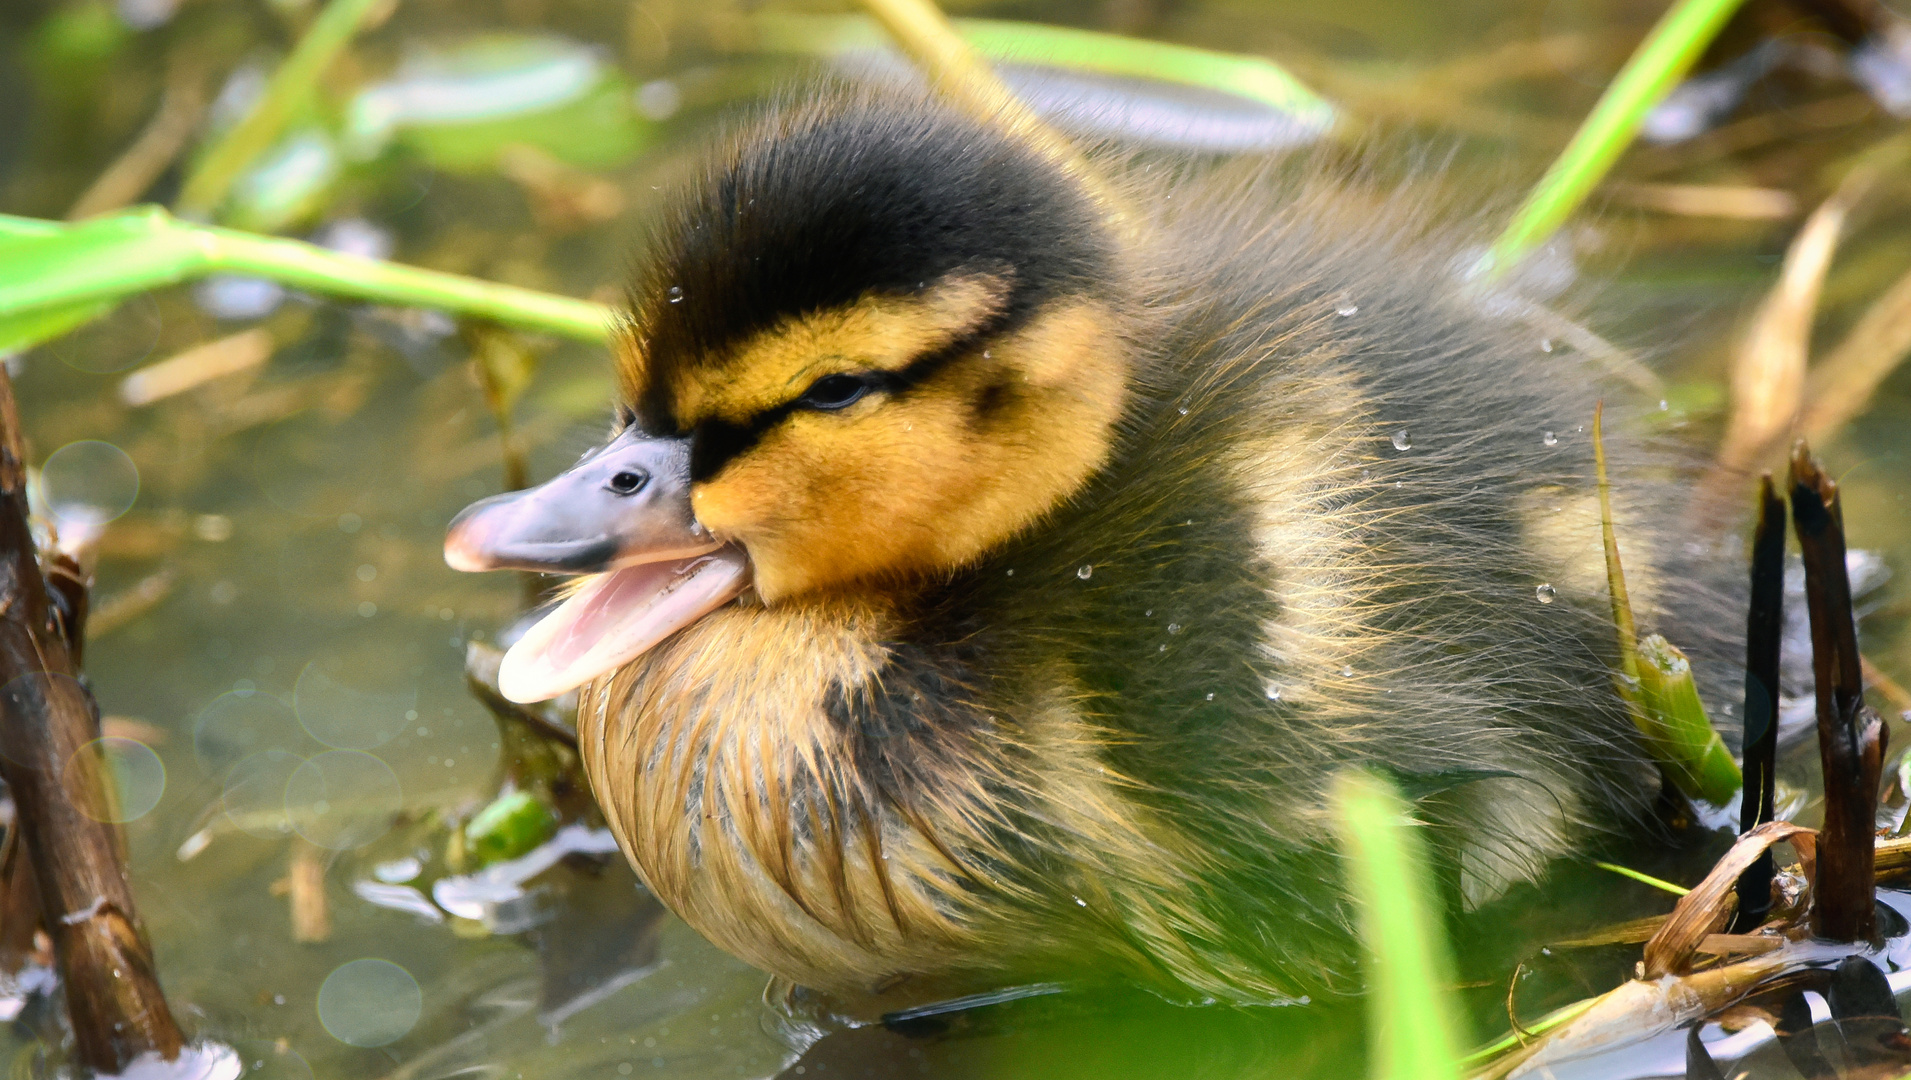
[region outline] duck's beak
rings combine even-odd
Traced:
[[[664,638],[734,598],[749,584],[748,560],[738,548],[723,545],[697,522],[691,508],[687,441],[626,432],[543,486],[484,499],[462,511],[450,524],[445,545],[446,562],[455,569],[471,571],[506,569],[594,575],[507,651],[499,675],[500,691],[513,701],[530,702],[557,696],[635,658]]]

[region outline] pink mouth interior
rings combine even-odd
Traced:
[[[510,700],[526,704],[555,697],[638,657],[666,637],[735,598],[750,582],[748,558],[738,548],[728,547],[688,558],[633,565],[598,575],[533,627],[507,652],[498,676],[501,693]]]

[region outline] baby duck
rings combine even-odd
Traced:
[[[675,199],[634,283],[616,358],[621,397],[611,440],[545,486],[476,503],[449,528],[449,564],[588,575],[509,651],[501,678],[506,695],[529,702],[580,687],[579,744],[591,784],[624,851],[659,900],[725,950],[790,981],[846,1001],[928,1000],[1026,981],[1104,977],[1141,983],[1175,999],[1274,1003],[1353,984],[1351,938],[1323,794],[1332,775],[1352,765],[1386,772],[1415,798],[1458,904],[1476,908],[1641,812],[1657,782],[1612,685],[1610,631],[1588,429],[1599,391],[1594,376],[1458,286],[1452,248],[1416,238],[1411,206],[1258,167],[1246,174],[1129,161],[1118,212],[1055,157],[930,99],[832,88],[780,106],[721,148]],[[1650,561],[1661,459],[1615,445],[1616,485],[1634,592],[1678,606],[1683,575]]]

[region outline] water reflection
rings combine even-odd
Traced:
[[[299,724],[293,709],[274,695],[256,690],[234,690],[220,696],[199,713],[193,728],[193,748],[201,768],[217,776],[245,757],[264,750],[293,751],[307,744],[308,736]]]
[[[286,816],[300,835],[318,846],[337,850],[363,846],[386,834],[404,803],[401,786],[393,770],[376,756],[358,751],[333,749],[303,762],[289,775],[283,792]]]
[[[251,835],[268,839],[283,837],[291,832],[293,826],[286,809],[287,785],[293,775],[306,761],[302,756],[283,749],[267,749],[240,760],[226,774],[223,786],[223,803],[225,814],[235,827]]]
[[[348,683],[334,673],[348,669],[336,658],[308,663],[301,672],[295,688],[295,706],[300,724],[315,739],[333,749],[366,750],[382,746],[398,735],[416,715],[417,691],[413,685],[393,690],[366,689]],[[367,674],[361,667],[352,667],[352,678],[363,680]]]

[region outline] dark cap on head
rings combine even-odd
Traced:
[[[870,294],[908,296],[959,270],[1001,276],[1011,287],[994,332],[1007,328],[1056,295],[1094,291],[1109,280],[1115,248],[1094,201],[1048,159],[1006,132],[978,123],[926,97],[900,105],[892,98],[878,103],[866,89],[805,96],[805,103],[776,108],[737,137],[707,173],[681,193],[656,233],[656,245],[633,286],[636,331],[653,388],[674,366],[721,360],[727,350],[786,319],[846,305]],[[666,420],[662,402],[644,400],[647,388],[633,388],[646,427]]]

